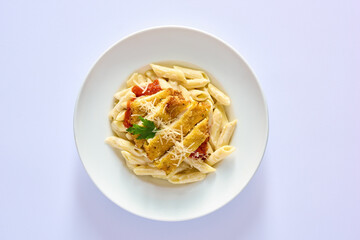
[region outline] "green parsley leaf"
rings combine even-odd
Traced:
[[[139,116],[139,118],[142,122],[142,126],[135,124],[131,127],[126,129],[126,131],[134,135],[138,135],[137,139],[148,139],[153,138],[158,130],[155,125],[154,122],[151,121],[143,118],[144,117]]]

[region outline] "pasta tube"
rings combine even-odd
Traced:
[[[225,105],[225,106],[230,105],[230,98],[213,85],[211,84],[208,85],[208,90],[212,97],[214,97],[220,104]]]
[[[141,157],[145,155],[144,151],[138,148],[132,143],[129,141],[118,137],[112,136],[105,138],[105,142],[111,146],[118,149],[124,150],[133,154],[133,155]]]
[[[194,100],[199,101],[201,102],[206,100],[210,98],[209,94],[207,92],[199,90],[189,90],[189,92],[191,96]]]
[[[215,168],[214,168],[203,162],[204,161],[200,159],[196,159],[189,157],[184,160],[185,162],[197,169],[201,172],[204,173],[208,173],[216,171]]]
[[[228,145],[232,136],[236,126],[237,120],[234,120],[234,121],[227,123],[223,128],[220,135],[219,140],[218,140],[216,149],[221,147],[225,145]]]
[[[190,80],[186,80],[186,82],[184,84],[185,87],[189,89],[205,87],[210,81],[211,80],[205,79],[194,79]]]
[[[221,112],[216,108],[215,109],[212,115],[212,123],[210,129],[210,142],[212,146],[216,147],[217,145],[218,139],[220,135],[223,124],[223,120]]]
[[[168,181],[174,184],[181,184],[195,182],[200,181],[204,179],[206,175],[205,173],[197,172],[189,172],[191,173],[186,173],[176,174],[168,178]]]
[[[167,78],[171,80],[175,80],[181,82],[185,82],[185,76],[183,72],[177,69],[170,68],[157,65],[153,64],[150,64],[151,67],[157,76],[160,77]]]
[[[139,167],[135,167],[133,170],[136,175],[151,175],[162,176],[166,176],[166,175],[165,171],[159,169],[154,167],[146,166],[137,166]]]
[[[183,72],[186,78],[195,79],[199,78],[208,79],[207,75],[202,71],[190,69],[191,68],[187,68],[176,66],[172,67]]]
[[[211,166],[219,162],[229,155],[233,152],[235,151],[235,147],[227,145],[226,146],[222,146],[222,147],[218,149],[210,155],[210,156],[206,161],[207,164]]]

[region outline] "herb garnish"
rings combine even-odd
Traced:
[[[140,121],[141,119],[142,125],[142,126],[135,124],[131,127],[126,129],[126,131],[134,135],[138,135],[137,139],[149,139],[154,137],[157,131],[159,131],[159,128],[158,130],[154,124],[155,123],[140,116],[139,117]]]

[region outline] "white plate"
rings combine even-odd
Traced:
[[[187,220],[205,215],[223,206],[240,193],[254,174],[260,163],[266,146],[268,131],[268,117],[266,104],[258,82],[250,68],[238,53],[227,44],[215,37],[201,31],[189,28],[174,26],[168,26],[148,29],[138,32],[127,37],[117,43],[101,56],[88,75],[79,94],[74,116],[74,125],[75,139],[80,157],[90,177],[103,194],[119,206],[135,214],[146,218],[167,221],[174,221]],[[183,185],[172,185],[162,180],[149,177],[139,177],[129,171],[123,161],[115,151],[104,143],[104,139],[112,134],[107,116],[113,101],[112,97],[115,92],[133,72],[152,62],[175,61],[186,63],[191,63],[205,70],[211,77],[216,86],[228,93],[232,101],[231,107],[227,109],[230,119],[238,118],[239,122],[231,143],[237,150],[229,157],[217,165],[217,172],[208,175],[204,181]]]

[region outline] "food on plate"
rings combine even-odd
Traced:
[[[228,121],[224,106],[230,105],[230,99],[227,95],[212,84],[207,74],[203,71],[178,66],[168,67],[154,64],[150,64],[150,69],[143,73],[133,73],[126,83],[128,87],[115,93],[114,98],[114,105],[109,114],[110,124],[115,136],[106,137],[106,142],[115,149],[120,149],[128,167],[137,175],[147,175],[167,180],[171,183],[178,184],[188,183],[203,180],[207,174],[215,171],[214,165],[222,160],[234,151],[234,147],[229,145],[236,126],[237,120]]]

